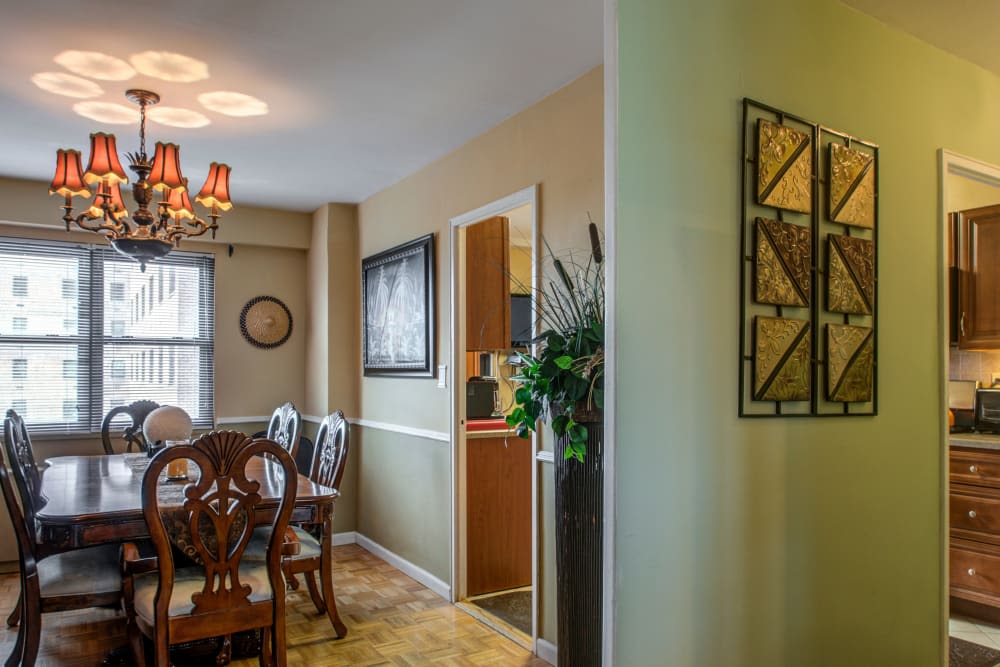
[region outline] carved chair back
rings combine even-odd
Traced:
[[[298,449],[302,423],[300,414],[291,402],[287,402],[277,408],[273,413],[267,429],[267,438],[281,445],[294,458]]]
[[[251,587],[240,582],[240,562],[254,529],[256,508],[262,500],[260,480],[247,478],[246,466],[257,455],[265,455],[269,460],[268,484],[280,489],[280,503],[271,525],[272,529],[266,560],[266,568],[272,594],[268,604],[274,604],[273,617],[281,620],[284,615],[284,583],[281,573],[281,543],[294,506],[297,484],[297,472],[291,456],[278,444],[266,439],[253,440],[243,433],[224,431],[208,433],[191,444],[166,448],[152,459],[143,477],[142,488],[143,511],[158,558],[158,592],[155,604],[155,625],[166,625],[175,581],[175,564],[170,536],[164,521],[185,522],[190,541],[199,555],[204,572],[204,584],[190,596],[193,607],[188,615],[194,622],[200,616],[216,623],[212,615],[229,609],[239,616],[250,606]],[[161,481],[161,474],[170,462],[186,458],[198,467],[189,469],[190,483],[184,486],[179,498],[168,500],[160,488],[171,484]]]
[[[5,464],[0,459],[0,488],[14,532],[18,548],[21,571],[25,572],[26,561],[30,561],[33,566],[35,558],[35,531],[27,521],[12,480]],[[8,419],[10,414],[5,422],[5,440]]]
[[[41,476],[38,469],[29,435],[23,420],[14,410],[8,410],[4,422],[4,445],[6,456],[11,468],[12,475],[17,485],[25,522],[34,535],[35,513],[45,503],[41,493]]]
[[[310,474],[310,478],[316,483],[338,490],[344,473],[349,446],[349,425],[342,411],[338,410],[323,419],[318,430]]]
[[[102,422],[101,431],[102,442],[105,453],[110,455],[115,453],[111,440],[112,421],[120,414],[125,414],[131,419],[131,423],[125,426],[122,432],[122,437],[126,444],[124,451],[131,452],[134,445],[137,451],[147,451],[147,444],[142,429],[146,416],[161,405],[151,400],[138,400],[128,405],[112,408],[105,416]]]

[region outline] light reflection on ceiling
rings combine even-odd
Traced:
[[[66,50],[55,56],[54,61],[73,73],[99,80],[122,81],[132,78],[136,73],[135,69],[125,61],[110,55],[99,52],[91,51]]]
[[[73,109],[77,114],[96,121],[111,124],[130,124],[139,122],[139,114],[137,109],[120,104],[96,101],[86,101],[74,104]]]
[[[146,113],[149,119],[163,125],[181,128],[196,128],[203,127],[210,124],[210,119],[200,112],[183,108],[175,107],[163,107],[158,106],[150,108]]]
[[[267,103],[257,98],[241,93],[230,91],[215,91],[200,94],[197,99],[205,108],[228,116],[239,117],[266,115],[269,111]]]
[[[187,83],[203,80],[209,77],[208,65],[204,62],[182,54],[164,51],[146,51],[141,53],[131,54],[130,60],[135,69],[140,73],[167,81]]]
[[[38,87],[48,92],[75,98],[89,98],[98,97],[104,94],[104,90],[96,83],[87,79],[70,74],[57,72],[40,72],[32,76],[31,80]]]

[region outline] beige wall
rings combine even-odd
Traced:
[[[436,233],[436,338],[438,363],[450,365],[450,219],[531,185],[539,183],[539,219],[542,232],[555,248],[587,247],[587,212],[600,222],[603,210],[603,69],[599,67],[446,156],[363,202],[359,207],[360,255],[365,257],[430,232]],[[450,580],[450,450],[446,443],[363,428],[359,471],[358,530],[443,580]],[[448,432],[451,389],[437,389],[434,379],[407,379],[376,377],[360,380],[360,416],[371,420],[438,431]],[[554,641],[554,600],[543,593],[546,610],[543,615],[542,636]],[[550,552],[544,551],[542,591],[551,591],[550,580],[554,572]],[[551,513],[551,503],[539,511]],[[450,384],[455,378],[449,369]]]

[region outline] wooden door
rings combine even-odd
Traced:
[[[531,469],[533,459],[530,441],[516,437],[469,437],[467,441],[467,591],[469,596],[530,585],[532,573],[531,550]]]
[[[469,226],[466,231],[466,350],[489,350],[506,349],[510,347],[509,226],[507,217],[497,216]]]
[[[968,348],[994,347],[1000,344],[1000,205],[962,211],[959,215],[961,239],[959,275],[958,340],[959,347]]]

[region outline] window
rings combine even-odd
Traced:
[[[24,399],[13,399],[11,402],[11,408],[21,416],[25,415],[27,412],[27,401]]]
[[[12,318],[12,327],[14,331],[26,331],[27,327],[27,318],[16,316]]]
[[[196,428],[208,428],[214,423],[214,257],[175,250],[142,272],[138,264],[105,246],[0,238],[0,276],[11,276],[13,293],[24,298],[16,317],[0,318],[0,400],[15,408],[19,399],[25,409],[19,410],[33,433],[96,433],[103,417],[111,407],[145,399],[181,407],[189,413]],[[175,275],[186,287],[153,308],[158,294],[149,280],[154,269],[158,276],[162,266],[163,278]],[[92,303],[95,296],[104,303]]]
[[[21,275],[12,276],[12,295],[17,296],[24,297],[28,295],[28,281],[27,276]]]

